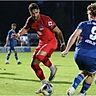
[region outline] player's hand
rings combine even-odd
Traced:
[[[17,34],[15,32],[12,36],[12,37],[17,38]]]
[[[20,37],[19,33],[15,34],[14,35],[15,39],[19,39]]]
[[[68,54],[68,51],[64,50],[65,51],[61,52],[61,56],[64,57]]]
[[[61,52],[65,50],[66,46],[65,43],[61,43],[60,50]]]

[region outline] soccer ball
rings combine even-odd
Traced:
[[[53,85],[51,84],[44,84],[41,88],[41,92],[42,92],[44,96],[51,96],[51,95],[53,91]]]

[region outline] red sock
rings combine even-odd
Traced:
[[[31,65],[31,66],[35,72],[37,76],[40,80],[44,80],[45,78],[45,77],[42,70],[39,65],[40,64],[34,64],[36,65]]]

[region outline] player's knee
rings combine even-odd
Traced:
[[[32,63],[31,61],[31,65],[32,69],[35,65],[39,66],[40,61],[38,59],[34,59],[34,57]]]
[[[46,56],[40,55],[36,55],[36,58],[42,62],[44,62],[46,58]]]
[[[32,64],[31,63],[31,68],[35,70],[36,69],[36,65]]]

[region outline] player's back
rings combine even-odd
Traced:
[[[80,35],[80,39],[76,47],[75,55],[76,54],[85,55],[91,57],[95,57],[96,59],[96,21],[94,20],[90,21],[88,21],[82,22],[80,23],[80,27],[79,27],[82,31]]]

